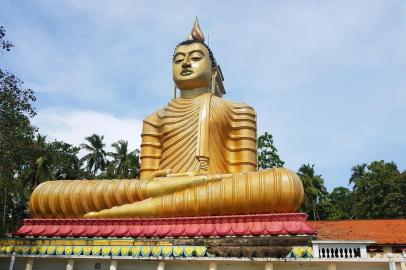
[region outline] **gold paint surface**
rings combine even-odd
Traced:
[[[200,28],[199,21],[198,23],[198,18],[196,17],[193,27],[188,37],[188,40],[198,40],[202,42],[206,41],[205,40],[204,35]]]
[[[32,216],[38,218],[60,218],[79,217],[94,218],[191,216],[293,212],[300,208],[304,195],[303,186],[297,174],[285,168],[277,168],[257,171],[256,114],[253,108],[243,103],[236,103],[224,99],[212,89],[219,80],[219,66],[213,65],[208,48],[198,39],[204,36],[196,22],[191,35],[196,42],[178,46],[175,51],[173,66],[173,78],[176,85],[181,92],[181,97],[171,100],[166,107],[148,116],[143,123],[141,151],[141,180],[132,179],[116,180],[75,180],[51,181],[40,184],[31,195],[29,205]]]
[[[181,95],[191,91],[198,91],[194,89],[198,89],[206,93],[211,81],[212,71],[212,63],[210,59],[208,49],[200,43],[192,43],[186,45],[178,46],[175,51],[173,65],[173,79],[177,87],[178,88],[185,91]]]

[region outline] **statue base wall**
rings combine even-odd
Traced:
[[[190,254],[203,254],[199,256],[232,257],[266,257],[283,258],[291,254],[294,247],[306,247],[310,241],[316,234],[315,228],[306,221],[308,215],[301,213],[285,213],[279,214],[189,217],[156,218],[118,219],[26,219],[23,225],[15,234],[16,238],[30,243],[19,244],[28,250],[42,242],[36,241],[42,239],[65,241],[65,246],[71,242],[73,251],[78,240],[86,241],[78,246],[76,250],[93,250],[96,241],[127,241],[125,245],[131,254],[136,245],[142,250],[149,247],[152,251],[155,245],[161,252],[168,250],[175,251],[177,247],[182,247],[183,253],[189,251]],[[123,243],[120,242],[120,249],[115,248],[117,253],[121,250]],[[48,247],[42,250],[47,253]]]
[[[302,213],[284,213],[279,214],[242,215],[224,216],[186,217],[160,218],[109,219],[28,219],[24,220],[23,226],[16,232],[15,236],[54,237],[132,237],[137,238],[188,237],[192,238],[199,237],[251,236],[302,235],[316,235],[315,228],[306,222],[307,215]]]

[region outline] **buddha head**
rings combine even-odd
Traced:
[[[204,36],[200,28],[197,17],[194,26],[187,40],[178,44],[174,52],[173,59],[173,79],[177,88],[183,91],[195,89],[206,89],[215,93],[217,83],[216,82],[219,72],[219,68],[211,50],[204,42]]]

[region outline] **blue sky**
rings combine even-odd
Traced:
[[[395,161],[401,170],[406,170],[406,1],[343,1],[142,1],[24,1],[0,0],[0,24],[7,29],[7,38],[15,43],[15,49],[1,57],[0,64],[23,79],[26,87],[36,90],[38,115],[33,122],[51,139],[61,139],[74,144],[82,143],[84,137],[93,133],[104,134],[107,145],[121,138],[128,140],[133,148],[139,146],[142,118],[166,104],[172,96],[171,58],[175,45],[185,39],[197,15],[210,46],[224,73],[227,99],[246,102],[257,109],[259,134],[269,130],[274,136],[276,145],[287,167],[296,171],[302,163],[315,164],[316,171],[324,176],[328,189],[341,185],[346,186],[352,165],[377,160]]]

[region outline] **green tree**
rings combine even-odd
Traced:
[[[321,175],[315,175],[314,165],[307,164],[307,165],[303,164],[298,170],[298,174],[303,184],[304,188],[305,200],[301,210],[309,215],[309,218],[315,220],[321,218],[319,212],[321,203],[325,200],[326,196],[328,193],[326,188],[324,185],[324,180]]]
[[[327,195],[324,203],[322,203],[321,207],[323,210],[324,214],[323,218],[332,220],[353,219],[353,209],[354,201],[352,192],[348,188],[342,187],[335,187],[331,193]]]
[[[367,164],[365,163],[364,163],[357,165],[353,166],[351,170],[352,172],[352,174],[349,180],[349,184],[354,184],[353,189],[357,189],[358,185],[358,184],[362,179],[362,178],[366,176],[366,172]]]
[[[74,147],[71,145],[61,141],[47,142],[46,137],[38,134],[34,142],[32,152],[32,160],[30,166],[25,169],[22,174],[22,178],[29,184],[32,189],[42,182],[55,179],[59,180],[76,179],[80,179],[84,177],[85,173],[81,168],[83,164],[77,156],[80,149],[79,147]]]
[[[373,218],[397,218],[406,217],[406,195],[405,190],[406,180],[403,173],[401,174],[394,162],[386,162],[382,160],[372,162],[368,165],[365,174],[357,178],[354,187],[353,194],[355,203],[354,204],[355,218],[364,218],[368,219]]]
[[[23,82],[11,73],[3,68],[0,68],[0,205],[0,216],[1,220],[0,229],[0,236],[12,228],[19,225],[17,218],[13,213],[19,213],[19,216],[24,216],[19,211],[20,201],[26,199],[20,194],[24,194],[26,187],[22,181],[20,176],[22,171],[29,166],[31,158],[31,152],[33,143],[34,135],[36,129],[30,124],[30,119],[36,115],[35,109],[32,104],[36,99],[33,90],[23,88]],[[5,52],[10,51],[13,46],[11,42],[4,39],[6,34],[5,29],[0,26],[0,57]]]
[[[280,159],[278,152],[274,144],[273,137],[271,133],[265,132],[264,134],[259,136],[257,141],[258,153],[258,168],[263,169],[271,168],[276,167],[283,167],[283,166],[285,162]]]
[[[85,138],[88,143],[81,144],[81,148],[89,152],[89,153],[84,156],[81,160],[86,162],[86,167],[88,172],[92,174],[93,178],[97,177],[96,176],[98,171],[103,171],[106,166],[106,157],[107,153],[104,149],[105,145],[103,142],[104,137],[102,134],[101,136],[94,134]]]
[[[111,145],[115,151],[114,152],[110,152],[107,154],[113,158],[111,162],[112,164],[115,168],[115,174],[118,179],[126,178],[128,177],[129,166],[128,168],[129,163],[127,161],[129,157],[128,145],[128,141],[124,140],[120,140],[116,142],[115,142]]]
[[[124,140],[120,140],[112,144],[112,146],[115,151],[107,154],[114,159],[110,162],[114,167],[114,172],[115,178],[123,179],[124,178],[138,178],[140,173],[139,150],[135,150],[129,153],[128,146],[128,141]],[[107,172],[107,177],[109,174]]]
[[[127,160],[126,161],[128,164],[128,169],[129,167],[128,174],[128,178],[137,179],[139,179],[140,175],[140,167],[141,169],[140,162],[140,151],[137,149],[130,153]]]
[[[28,182],[33,189],[39,184],[47,180],[54,179],[54,175],[53,175],[51,166],[52,160],[52,154],[50,150],[46,141],[46,137],[39,134],[37,134],[35,141],[34,139],[33,147],[31,155],[32,156],[32,160],[30,165],[23,174],[27,174]]]
[[[111,162],[115,169],[115,177],[120,179],[127,178],[139,178],[140,174],[140,160],[139,156],[140,154],[139,150],[135,150],[131,152],[128,151],[128,141],[122,140],[119,140],[111,145],[114,148],[115,152],[108,153],[109,156],[113,157],[113,160]]]
[[[3,26],[0,26],[0,41],[1,49],[3,50],[10,51],[10,50],[14,45],[9,41],[4,39],[5,35],[6,35],[6,31]]]
[[[81,160],[77,157],[81,147],[76,147],[62,141],[56,141],[56,140],[48,144],[48,146],[52,156],[52,161],[51,165],[52,169],[52,173],[55,179],[64,180],[81,179],[85,177],[85,172],[81,168],[83,164]]]
[[[116,174],[116,168],[112,161],[106,160],[106,163],[105,168],[101,173],[97,175],[96,179],[114,179],[118,178]]]

